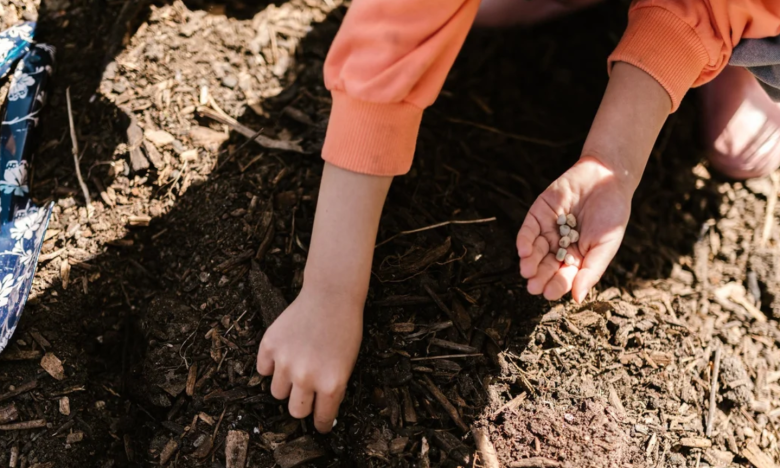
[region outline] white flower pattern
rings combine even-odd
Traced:
[[[14,277],[13,274],[7,274],[0,282],[0,307],[5,307],[9,301],[9,297],[14,290],[16,285],[14,281]]]
[[[13,226],[10,230],[11,237],[16,240],[27,240],[31,239],[35,233],[41,226],[45,220],[46,210],[39,210],[31,211],[26,210],[16,219]]]
[[[8,96],[8,101],[15,101],[26,98],[28,94],[28,89],[35,84],[35,79],[31,76],[25,73],[21,69],[17,69],[13,76]]]
[[[9,161],[5,170],[3,179],[0,183],[0,190],[5,193],[12,193],[17,196],[22,196],[30,191],[27,182],[27,162],[22,160],[19,164],[15,161]]]

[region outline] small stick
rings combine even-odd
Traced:
[[[429,360],[448,359],[457,358],[476,357],[480,357],[484,355],[481,353],[475,353],[473,354],[458,354],[448,355],[434,356],[411,358],[410,361],[424,361]]]
[[[542,146],[557,148],[569,145],[582,139],[581,137],[571,140],[556,142],[528,136],[515,134],[503,131],[499,129],[475,122],[456,118],[446,118],[447,121],[470,126],[509,138],[524,142],[536,144]]]
[[[512,468],[555,468],[563,466],[562,463],[554,460],[542,457],[531,457],[533,458],[524,459],[510,463],[508,467]]]
[[[402,231],[375,245],[375,249],[399,237],[406,235],[417,233],[450,225],[476,224],[485,223],[496,221],[496,217],[471,220],[450,220],[416,229],[404,231]]]
[[[41,428],[46,427],[47,423],[45,419],[36,419],[38,420],[33,420],[16,423],[0,425],[0,431],[4,431],[25,430]]]
[[[424,375],[421,381],[423,385],[439,403],[458,427],[464,432],[468,432],[468,427],[462,419],[456,409],[445,395],[436,386],[427,375]]]
[[[38,383],[36,379],[21,385],[14,390],[8,392],[4,394],[0,395],[0,402],[13,398],[23,393],[25,393],[36,388]]]
[[[467,332],[461,328],[454,313],[447,307],[439,297],[428,284],[424,284],[424,289],[429,295],[437,306],[447,315],[454,324],[463,337],[467,340],[469,339]]]
[[[246,140],[237,148],[218,166],[216,170],[219,171],[229,162],[235,157],[235,155],[242,151],[244,148],[257,139],[263,131],[264,129],[263,127],[252,136]],[[223,154],[228,150],[223,150]]]
[[[711,437],[714,425],[714,421],[716,409],[716,397],[718,386],[719,369],[721,357],[721,347],[717,347],[715,351],[712,376],[710,384],[710,396],[706,432],[706,437]]]
[[[500,466],[495,448],[489,438],[487,430],[484,428],[474,428],[472,432],[484,468],[500,468]]]
[[[759,244],[762,247],[764,247],[770,236],[774,222],[774,213],[778,196],[778,188],[780,185],[780,176],[777,172],[773,172],[770,176],[772,183],[772,189],[769,195],[766,209],[764,226]]]
[[[85,199],[87,209],[88,219],[91,215],[90,213],[92,208],[90,195],[89,194],[89,190],[82,177],[79,162],[79,150],[77,136],[73,117],[70,93],[70,89],[69,86],[66,90],[67,109],[68,113],[70,130],[70,134],[72,142],[72,150],[77,178]]]

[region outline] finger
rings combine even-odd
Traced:
[[[546,285],[560,267],[560,262],[558,262],[553,254],[547,254],[540,263],[536,275],[533,277],[528,279],[527,289],[530,294],[537,295],[542,294]]]
[[[257,372],[261,375],[265,376],[269,376],[273,375],[274,371],[274,364],[273,355],[271,351],[261,342],[258,352],[257,361]]]
[[[292,385],[290,380],[287,375],[287,373],[280,370],[281,369],[276,369],[273,378],[271,386],[271,393],[273,397],[279,400],[283,400],[288,398],[290,394]]]
[[[337,391],[327,391],[317,392],[315,399],[314,418],[314,423],[317,430],[321,433],[327,433],[331,431],[333,427],[333,422],[338,414],[338,410],[344,395],[344,389]]]
[[[539,265],[542,260],[550,251],[550,245],[547,239],[539,235],[533,243],[533,248],[531,254],[525,258],[521,257],[520,264],[520,269],[521,275],[525,278],[530,278],[536,275]]]
[[[534,243],[541,233],[541,228],[535,216],[529,212],[526,217],[522,226],[519,230],[516,243],[519,257],[522,258],[529,257],[534,251]]]
[[[601,244],[594,247],[588,251],[583,260],[582,265],[573,282],[572,291],[572,295],[575,301],[582,302],[585,298],[592,287],[596,285],[606,270],[609,264],[616,253],[619,246],[619,242],[613,243]]]
[[[302,419],[311,414],[314,398],[314,393],[312,390],[308,390],[304,387],[299,385],[294,385],[290,394],[288,406],[290,415],[297,419]]]
[[[544,297],[548,300],[558,300],[571,290],[575,278],[579,269],[576,265],[565,265],[560,267],[547,284],[544,289]]]

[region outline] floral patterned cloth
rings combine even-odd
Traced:
[[[46,85],[53,71],[55,49],[45,44],[32,44],[35,23],[24,23],[0,33],[0,77],[4,77],[18,60],[9,90],[3,119],[0,125],[0,169],[2,176],[0,183],[0,353],[6,347],[15,329],[30,291],[37,263],[37,258],[42,246],[53,203],[40,208],[33,203],[29,195],[28,172],[33,156],[31,135],[39,121],[39,114],[46,102]]]

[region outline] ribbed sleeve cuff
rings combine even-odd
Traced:
[[[421,120],[423,109],[409,103],[373,103],[355,99],[340,91],[332,91],[333,103],[322,154],[324,160],[343,169],[364,174],[383,176],[392,176],[405,174],[411,167]]]
[[[676,111],[683,97],[700,75],[708,61],[708,54],[701,40],[693,28],[671,12],[661,7],[643,7],[632,10],[629,14],[629,24],[620,42],[608,61],[610,72],[615,61],[626,62],[639,68],[651,75],[666,89],[672,101],[672,112]]]

